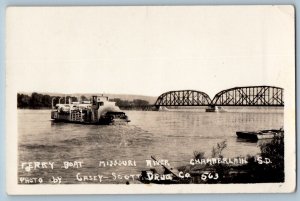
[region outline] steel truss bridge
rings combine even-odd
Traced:
[[[161,94],[157,99],[155,103],[155,107],[164,106],[284,106],[284,101],[283,88],[272,86],[248,86],[246,87],[236,87],[220,91],[220,92],[216,94],[212,100],[210,98],[206,93],[200,91],[192,90],[187,90],[171,91]]]

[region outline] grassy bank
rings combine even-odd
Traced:
[[[207,163],[205,164],[191,164],[177,168],[180,171],[191,174],[190,183],[263,183],[280,182],[284,182],[284,137],[275,137],[271,142],[260,145],[260,149],[261,153],[257,156],[247,156],[245,159],[246,163],[240,164],[214,163],[216,164]],[[224,160],[222,153],[224,149],[228,148],[225,140],[222,142],[217,144],[213,149],[210,157],[204,157],[205,153],[198,151],[194,152],[194,157],[195,161],[209,161],[209,158],[216,158],[220,160],[220,161]]]

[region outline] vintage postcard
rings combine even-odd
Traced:
[[[294,192],[296,179],[295,112],[295,9],[289,5],[265,6],[112,6],[90,7],[8,7],[6,11],[6,102],[7,194],[132,194],[161,193],[276,193]]]

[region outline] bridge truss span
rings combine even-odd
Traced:
[[[237,87],[224,90],[216,94],[211,103],[211,105],[222,106],[284,106],[284,99],[283,88],[276,87],[272,86],[250,86],[246,87]]]
[[[210,105],[211,101],[210,97],[205,93],[200,91],[190,90],[180,90],[178,91],[171,91],[161,94],[158,98],[155,104],[155,106],[206,106]]]

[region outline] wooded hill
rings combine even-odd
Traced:
[[[72,101],[87,100],[89,100],[92,94],[74,94],[65,96],[64,94],[49,93],[43,94],[34,92],[32,93],[18,93],[17,96],[17,104],[18,108],[29,108],[34,109],[51,108],[52,104],[52,100],[54,97],[53,104],[57,104],[59,99],[60,99],[60,103],[65,103],[65,101],[68,102],[69,98],[72,98]],[[136,107],[154,104],[155,100],[156,102],[156,97],[146,96],[133,95],[117,94],[103,94],[104,96],[108,96],[110,101],[115,101],[117,106],[123,107],[127,107],[129,106]]]

